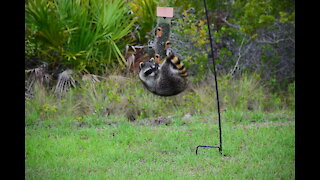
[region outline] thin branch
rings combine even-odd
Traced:
[[[235,28],[236,29],[240,29],[240,26],[236,24],[232,24],[227,21],[226,18],[228,17],[224,17],[220,19],[229,26]]]
[[[244,38],[246,37],[243,37],[241,44],[239,48],[238,54],[238,58],[234,67],[230,72],[231,76],[232,74],[232,77],[237,68],[239,63],[239,59],[240,60],[242,56],[241,55],[241,50],[244,42]]]
[[[258,43],[269,44],[276,44],[282,41],[290,40],[292,40],[288,38],[286,39],[281,39],[273,40],[275,39],[271,40],[267,40],[265,39],[259,40],[257,38],[256,42]]]

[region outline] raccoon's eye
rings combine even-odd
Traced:
[[[145,65],[145,63],[144,62],[140,62],[139,67],[141,70]]]

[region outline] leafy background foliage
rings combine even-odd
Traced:
[[[139,43],[144,44],[150,40],[151,40],[152,34],[150,33],[154,33],[152,31],[156,24],[156,11],[157,3],[159,3],[155,0],[133,0],[130,4],[131,9],[132,7],[133,16],[137,17],[137,23],[135,27],[136,27],[134,32],[136,35],[136,43],[141,44]]]
[[[35,37],[33,42],[39,49],[37,56],[48,63],[53,67],[60,65],[80,71],[84,71],[95,73],[101,73],[105,71],[106,66],[112,67],[116,64],[124,67],[125,61],[122,51],[127,43],[132,40],[129,38],[124,38],[130,32],[135,20],[128,14],[129,8],[128,4],[124,0],[106,1],[98,0],[92,1],[88,0],[82,1],[54,0],[51,1],[45,0],[26,1],[26,35]]]
[[[157,6],[171,6],[175,7],[170,39],[176,52],[184,61],[190,72],[192,81],[197,82],[211,73],[208,69],[211,64],[211,58],[207,25],[203,6],[203,2],[192,0],[187,2],[179,0],[162,1],[152,0],[134,0],[130,1],[118,0],[112,1],[92,0],[78,1],[56,0],[37,0],[33,1],[26,1],[26,65],[33,65],[35,61],[45,61],[49,63],[49,69],[57,69],[70,68],[78,72],[101,74],[108,73],[115,69],[124,69],[126,62],[124,55],[126,45],[145,45],[152,39],[156,22],[155,10]],[[213,36],[215,57],[219,73],[233,77],[240,77],[242,73],[248,72],[259,74],[263,81],[275,91],[286,90],[288,85],[294,81],[295,66],[294,68],[295,48],[294,31],[295,5],[294,1],[287,0],[279,2],[266,0],[262,1],[254,0],[237,1],[229,0],[216,1],[208,0],[207,5],[209,12],[210,26]]]

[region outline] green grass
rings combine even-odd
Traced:
[[[286,117],[273,114],[260,114],[264,117],[276,116],[280,118],[267,119],[262,122],[251,123],[247,121],[243,123],[230,121],[224,112],[222,117],[223,143],[223,156],[220,155],[217,149],[200,148],[197,156],[195,152],[196,145],[218,145],[218,127],[215,115],[201,116],[195,115],[188,119],[184,119],[179,116],[170,118],[170,125],[162,124],[155,126],[148,123],[152,119],[139,119],[134,122],[130,122],[124,117],[118,116],[100,117],[96,115],[85,116],[81,121],[71,117],[41,121],[37,124],[27,125],[25,139],[26,143],[25,172],[26,179],[149,179],[295,179],[295,161],[294,122]],[[28,116],[26,120],[30,121],[35,116]],[[79,121],[86,122],[81,127]]]
[[[276,96],[258,82],[252,75],[230,81],[226,78],[219,76],[221,106],[224,110],[222,114],[223,155],[222,157],[217,149],[205,148],[199,148],[199,155],[195,154],[196,146],[201,145],[219,145],[219,136],[215,97],[212,81],[196,84],[192,84],[193,88],[173,97],[164,98],[153,95],[145,90],[137,78],[130,78],[124,81],[120,78],[104,80],[91,86],[80,83],[77,89],[71,90],[61,97],[36,85],[33,98],[25,102],[25,145],[25,179],[200,179],[295,179],[295,138],[294,91],[290,91],[287,97]],[[166,117],[169,122],[156,125],[153,121],[160,117]],[[191,114],[190,118],[185,118],[185,114]],[[134,116],[135,120],[130,120],[129,116]]]

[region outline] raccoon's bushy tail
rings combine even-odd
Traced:
[[[183,77],[187,77],[188,76],[187,69],[186,69],[184,64],[183,63],[179,58],[173,55],[170,55],[167,59],[167,61],[172,63],[175,68],[178,69],[179,73],[179,75]]]

